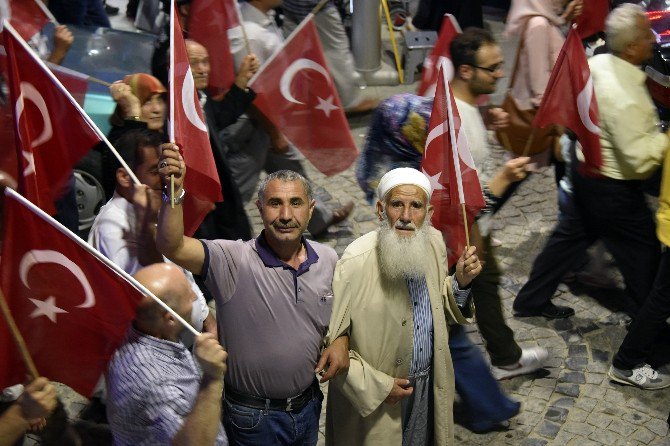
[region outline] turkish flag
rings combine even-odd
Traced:
[[[66,384],[82,395],[88,397],[104,371],[111,356],[122,341],[130,323],[134,317],[137,305],[143,296],[133,285],[100,260],[103,254],[92,255],[92,248],[53,219],[33,206],[15,192],[7,189],[4,199],[4,232],[0,270],[0,285],[14,319],[40,374],[52,380]],[[27,371],[3,318],[0,319],[0,388],[23,382]]]
[[[171,42],[170,53],[171,65],[169,83],[170,106],[169,133],[170,141],[175,142],[182,150],[187,169],[184,186],[187,192],[184,204],[184,231],[188,236],[194,233],[208,212],[214,208],[214,202],[223,201],[221,187],[211,147],[207,128],[192,74],[181,28],[175,14],[175,7],[173,3],[171,22]]]
[[[47,62],[48,67],[59,81],[82,108],[85,106],[85,98],[88,88],[88,75],[76,71],[65,67]]]
[[[532,124],[536,127],[543,127],[553,124],[565,126],[575,133],[581,145],[585,161],[581,168],[584,175],[599,176],[602,163],[602,154],[600,146],[600,133],[597,102],[595,97],[592,79],[585,53],[577,30],[572,26],[555,64],[540,105]]]
[[[582,12],[573,22],[578,26],[577,30],[581,39],[584,39],[596,33],[604,30],[606,18],[609,12],[609,0],[584,0]]]
[[[450,49],[450,45],[455,36],[462,32],[460,27],[454,16],[450,14],[445,14],[442,23],[437,42],[430,53],[423,62],[422,78],[418,88],[417,94],[421,96],[431,97],[435,95],[436,87],[438,79],[438,71],[439,67],[444,65],[447,70],[447,75],[448,79],[452,79],[454,74],[454,68],[451,60]]]
[[[282,49],[274,54],[261,68],[249,84],[257,94],[254,104],[302,153],[319,171],[329,176],[345,171],[358,157],[358,150],[355,145],[336,90],[325,59],[313,20],[313,16],[309,15],[286,40]]]
[[[199,0],[192,3],[189,14],[189,37],[203,45],[208,50],[211,68],[209,79],[210,94],[214,96],[218,96],[229,90],[235,79],[235,67],[228,37],[228,30],[240,24],[235,3],[238,0]]]
[[[486,206],[474,162],[470,152],[465,132],[461,127],[461,118],[448,81],[444,67],[440,65],[436,92],[429,124],[426,146],[421,164],[422,171],[428,177],[433,188],[431,203],[434,209],[432,220],[433,226],[444,234],[448,253],[448,263],[450,267],[457,262],[467,245],[462,203],[465,205],[468,229],[472,226],[475,216]]]
[[[29,40],[43,28],[45,24],[49,22],[52,18],[43,4],[38,0],[9,0],[9,4],[11,9],[11,14],[10,23],[24,40]]]
[[[17,150],[19,191],[30,200],[49,213],[55,213],[54,201],[62,194],[62,188],[69,179],[73,167],[92,147],[100,142],[99,131],[81,108],[52,73],[37,57],[6,22],[3,34],[7,56],[7,64],[9,95],[14,115],[14,127]]]

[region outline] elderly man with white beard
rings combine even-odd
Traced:
[[[453,443],[453,422],[454,376],[448,344],[448,328],[450,324],[470,322],[473,308],[468,287],[482,269],[473,247],[468,248],[457,263],[455,277],[448,276],[445,245],[441,233],[429,225],[433,207],[429,204],[432,191],[429,181],[420,171],[410,168],[398,168],[386,173],[379,182],[377,212],[381,224],[380,228],[361,237],[348,246],[336,267],[333,280],[334,304],[330,323],[329,340],[348,333],[350,365],[348,373],[332,380],[329,387],[326,432],[326,445],[449,445]]]

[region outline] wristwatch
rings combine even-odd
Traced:
[[[178,197],[175,197],[174,202],[175,206],[181,204],[184,200],[185,195],[186,193],[184,188],[182,188],[180,193]],[[165,188],[162,193],[162,199],[164,203],[170,203],[170,195],[166,192]]]

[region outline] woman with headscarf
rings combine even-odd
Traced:
[[[540,104],[553,67],[563,45],[565,38],[561,28],[581,13],[583,0],[513,0],[507,19],[507,23],[504,35],[508,38],[512,36],[518,36],[523,39],[516,78],[511,92],[521,109],[537,108]]]

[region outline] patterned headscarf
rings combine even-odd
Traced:
[[[133,94],[138,97],[142,105],[150,99],[155,94],[165,94],[167,91],[160,81],[158,79],[151,75],[143,73],[134,73],[136,74],[127,75],[123,80],[123,82],[130,86]]]

